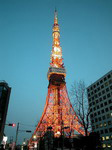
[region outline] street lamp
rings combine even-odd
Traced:
[[[15,145],[15,147],[18,139],[18,133],[20,132],[24,132],[31,133],[33,131],[29,130],[19,130],[19,124],[20,126],[19,122],[17,125],[16,134]]]
[[[61,136],[63,132],[62,141],[62,150],[63,150],[64,144],[64,129],[67,129],[71,127],[67,126],[66,126],[62,128],[62,131]]]

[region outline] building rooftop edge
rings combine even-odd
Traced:
[[[104,75],[98,79],[90,85],[86,88],[88,89],[89,88],[96,83],[109,74],[112,73],[112,70],[111,70]]]

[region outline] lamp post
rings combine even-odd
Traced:
[[[69,126],[66,126],[62,128],[62,132],[61,135],[63,135],[63,137],[62,137],[62,150],[63,150],[63,147],[64,147],[64,129],[68,129],[68,128],[71,128]],[[63,134],[62,134],[63,133]]]
[[[18,133],[20,132],[24,132],[31,133],[33,131],[29,130],[19,130],[20,124],[19,122],[17,125],[16,133],[15,146],[16,146],[18,138]]]

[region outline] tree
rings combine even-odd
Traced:
[[[88,130],[89,130],[91,126],[90,125],[90,110],[88,106],[87,90],[85,85],[84,81],[80,81],[78,82],[74,82],[71,87],[70,94],[70,98],[72,101],[74,109],[79,119],[79,123],[83,126],[85,133],[86,136],[88,136]]]

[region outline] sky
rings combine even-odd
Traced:
[[[112,69],[112,0],[0,0],[0,80],[5,80],[9,85],[12,88],[11,93],[6,123],[20,123],[19,130],[30,130],[34,131],[35,127],[40,119],[43,112],[47,94],[48,87],[47,72],[50,65],[50,56],[52,48],[52,27],[54,19],[54,11],[56,6],[58,13],[58,18],[60,29],[60,41],[64,60],[64,64],[67,72],[66,81],[68,91],[70,91],[71,85],[75,81],[84,80],[87,86],[94,82]],[[7,126],[5,128],[5,133],[9,139],[13,137],[15,141],[16,127],[14,128]],[[18,137],[18,143],[21,144],[25,137],[27,139],[31,137],[31,133],[19,132]]]

